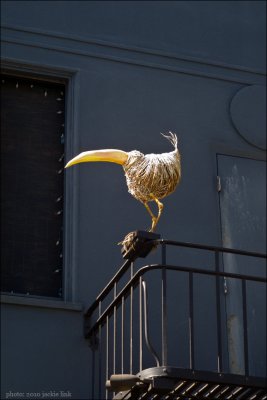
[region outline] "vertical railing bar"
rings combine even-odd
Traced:
[[[218,363],[217,368],[219,373],[222,372],[222,340],[221,321],[221,317],[220,288],[220,279],[219,275],[216,275],[216,298],[217,318],[217,339],[218,359]],[[220,255],[218,251],[215,251],[215,266],[216,272],[219,272],[220,268],[219,261],[219,255]]]
[[[106,321],[106,382],[109,378],[109,317],[107,314]],[[108,391],[106,388],[106,400],[108,399]]]
[[[143,356],[142,351],[143,353],[142,344],[142,337],[143,333],[142,320],[142,278],[140,275],[139,282],[139,371],[142,371],[142,358]]]
[[[193,272],[189,272],[189,327],[190,333],[189,331],[190,345],[190,369],[194,370],[195,366],[194,353],[194,314],[193,295]]]
[[[98,353],[98,362],[99,360],[98,369],[98,374],[99,372],[98,381],[98,389],[99,397],[101,398],[102,393],[101,388],[101,383],[102,365],[102,326],[100,323],[98,330],[98,338],[99,342]],[[102,302],[100,300],[99,305],[99,318],[101,315]]]
[[[166,265],[167,261],[166,260],[166,245],[163,241],[161,248],[161,256],[162,258],[161,263],[164,265]]]
[[[100,323],[98,331],[99,341],[99,350],[98,355],[99,363],[98,368],[99,366],[99,374],[98,378],[99,384],[99,395],[101,399],[101,382],[102,366],[102,362],[101,358],[102,354],[102,342],[101,344],[102,339],[101,334],[102,336],[102,327]]]
[[[131,284],[130,306],[130,374],[134,373],[133,372],[133,287]],[[131,280],[133,276],[133,261],[131,264]]]
[[[243,325],[244,345],[244,351],[245,371],[245,375],[247,376],[249,375],[249,371],[248,352],[248,337],[247,318],[247,303],[246,284],[246,280],[244,279],[242,279],[242,293],[243,313]]]
[[[113,327],[113,374],[117,373],[116,372],[116,314],[117,308],[115,304],[113,314],[114,314],[113,321],[114,322]],[[117,290],[117,284],[115,281],[114,286],[114,299],[116,298]]]
[[[163,266],[162,271],[162,323],[162,365],[165,366],[167,365],[167,312],[167,285],[166,270]],[[162,265],[166,265],[166,245],[164,242],[162,245]]]
[[[124,300],[125,300],[123,295],[122,299],[121,308],[121,372],[123,375],[124,371],[124,308],[125,304]]]
[[[133,287],[131,284],[130,293],[130,361],[130,374],[134,373],[133,372]],[[131,264],[131,280],[133,276],[133,261]]]
[[[166,294],[166,271],[165,267],[162,271],[162,365],[165,366],[167,365],[167,313]]]

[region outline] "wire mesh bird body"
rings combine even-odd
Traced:
[[[177,140],[175,135],[168,137],[176,149],[171,152],[159,154],[147,154],[145,155],[138,151],[133,151],[129,152],[127,161],[123,167],[124,169],[129,193],[138,200],[142,202],[152,201],[156,198],[161,199],[172,193],[179,182],[181,173],[180,162],[180,155],[177,146]]]
[[[167,153],[157,154],[147,154],[145,155],[140,152],[135,150],[127,153],[120,150],[116,150],[112,149],[92,151],[82,153],[68,162],[67,167],[81,162],[102,161],[114,162],[122,165],[124,170],[129,193],[135,198],[144,204],[152,219],[152,224],[150,231],[154,231],[161,215],[163,208],[163,204],[159,201],[170,194],[176,189],[181,177],[181,173],[180,154],[178,148],[177,136],[169,131],[169,135],[163,135],[171,142],[174,147],[173,151]],[[156,217],[147,203],[154,200],[158,207],[158,213]]]

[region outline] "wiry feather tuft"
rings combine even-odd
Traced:
[[[178,146],[178,139],[176,135],[177,134],[175,134],[170,131],[169,130],[169,135],[168,135],[161,133],[161,135],[170,141],[173,146],[174,146],[175,150],[177,150]]]

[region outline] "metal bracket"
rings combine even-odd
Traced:
[[[140,380],[138,376],[130,374],[112,374],[107,382],[106,380],[106,388],[110,391],[116,392],[129,390],[137,384]]]
[[[148,304],[148,297],[146,287],[146,282],[143,280],[142,282],[144,298],[144,322],[145,338],[146,344],[148,349],[154,358],[156,362],[157,367],[161,366],[160,365],[160,363],[159,358],[152,345],[150,341],[149,335],[148,322],[148,310],[147,312]]]

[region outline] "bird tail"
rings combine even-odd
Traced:
[[[173,146],[174,146],[175,150],[179,149],[178,148],[178,139],[176,135],[177,134],[175,134],[170,131],[169,130],[169,135],[168,135],[161,133],[162,137],[163,136],[170,141]]]

